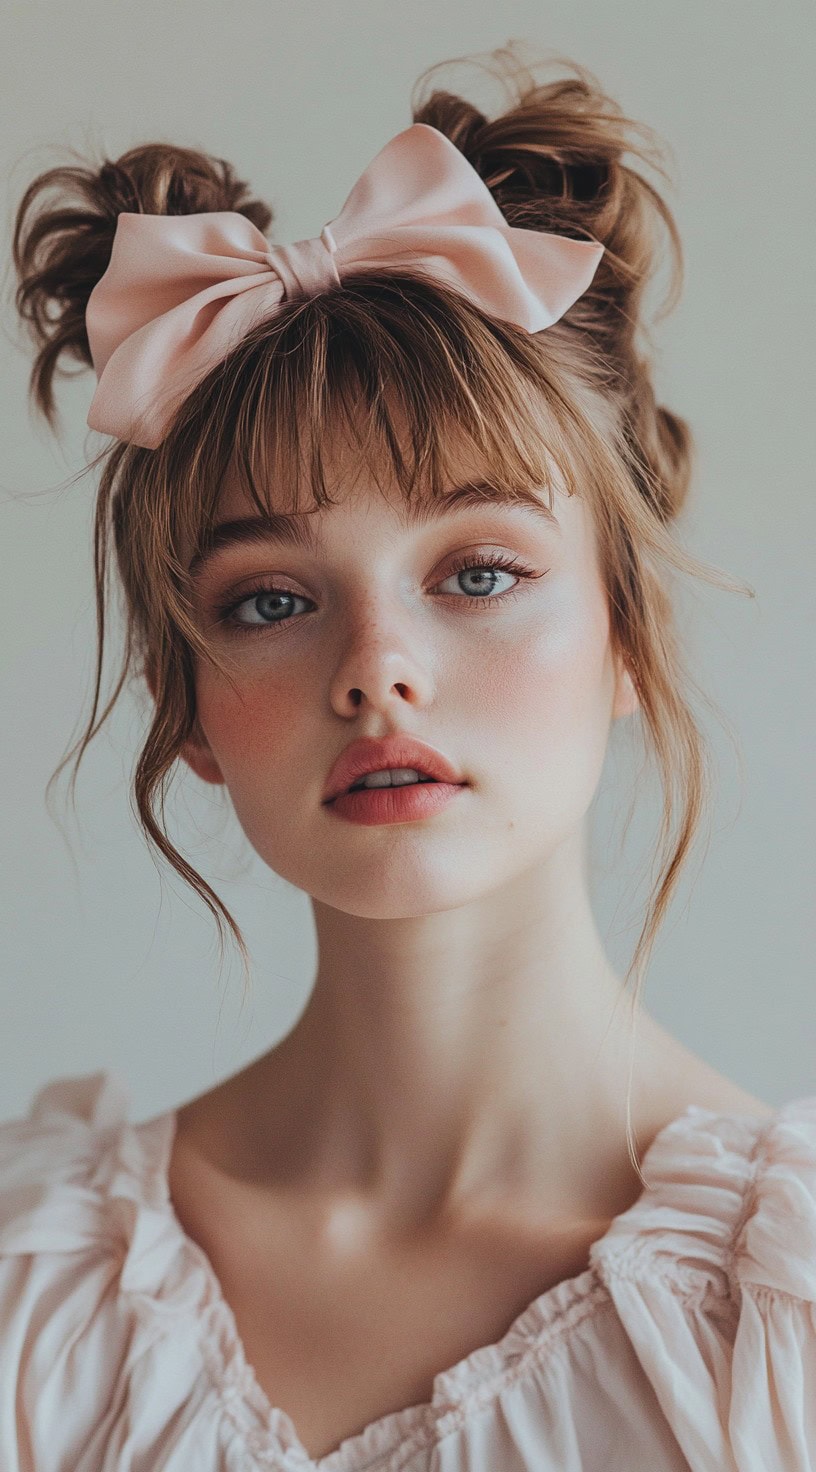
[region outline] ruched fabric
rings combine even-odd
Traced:
[[[691,1106],[657,1135],[641,1164],[648,1188],[590,1249],[588,1270],[543,1292],[515,1319],[504,1336],[436,1376],[431,1402],[384,1415],[320,1460],[310,1459],[287,1412],[270,1404],[247,1363],[231,1312],[206,1253],[184,1233],[169,1198],[166,1171],[176,1123],[175,1111],[133,1125],[125,1085],[110,1072],[53,1081],[36,1094],[25,1118],[0,1123],[0,1468],[5,1472],[496,1472],[816,1472],[816,1096],[790,1101],[766,1120]]]

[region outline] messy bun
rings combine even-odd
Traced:
[[[412,118],[441,130],[479,172],[510,225],[600,241],[606,247],[590,286],[555,324],[537,335],[491,317],[442,282],[372,268],[260,321],[182,402],[162,443],[154,450],[114,441],[106,452],[96,508],[95,543],[99,639],[93,708],[85,731],[52,777],[76,754],[73,782],[85,749],[109,713],[129,674],[150,690],[152,722],[135,768],[133,797],[146,836],[210,909],[222,939],[228,926],[250,970],[243,934],[220,898],[171,843],[164,826],[165,792],[196,726],[196,660],[223,665],[195,615],[188,558],[204,549],[214,523],[225,475],[233,468],[260,512],[298,510],[304,480],[316,507],[332,503],[323,460],[338,420],[391,463],[403,495],[440,492],[450,472],[449,446],[462,434],[479,450],[490,486],[553,491],[555,466],[568,491],[584,497],[593,516],[609,609],[612,646],[638,687],[638,722],[658,765],[664,797],[652,894],[626,979],[636,978],[633,1012],[648,959],[706,809],[709,792],[708,752],[688,697],[698,689],[685,668],[670,601],[669,578],[676,569],[728,588],[740,587],[690,556],[674,539],[672,525],[688,498],[693,448],[689,425],[655,398],[643,294],[668,250],[671,274],[667,311],[679,295],[683,262],[675,221],[662,196],[635,165],[639,160],[664,173],[651,130],[627,118],[586,68],[558,60],[570,74],[540,85],[509,47],[491,54],[512,100],[492,119],[460,95],[437,88],[415,101]],[[34,405],[52,419],[52,380],[60,355],[91,363],[82,315],[90,292],[108,264],[117,213],[240,210],[266,235],[273,215],[223,161],[195,151],[150,143],[96,167],[56,168],[34,180],[20,204],[14,237],[19,309],[38,346],[31,382]],[[125,600],[126,644],[118,684],[99,717],[106,579],[111,539]]]
[[[17,210],[12,246],[13,259],[17,275],[16,306],[35,343],[36,351],[30,378],[30,396],[53,428],[55,416],[53,380],[63,358],[91,368],[93,364],[85,324],[85,312],[90,294],[110,262],[118,215],[122,212],[175,215],[230,209],[242,213],[263,232],[271,225],[272,212],[267,205],[250,197],[249,185],[238,179],[230,163],[197,151],[150,142],[130,150],[115,161],[106,159],[96,168],[81,164],[55,167],[38,176],[28,187]]]
[[[628,118],[587,69],[570,62],[574,74],[539,86],[512,48],[494,53],[514,80],[520,100],[492,121],[470,102],[446,91],[435,91],[426,102],[415,104],[414,119],[442,130],[479,173],[511,226],[600,241],[605,247],[590,289],[570,309],[570,329],[583,332],[603,361],[621,402],[631,443],[637,445],[650,473],[650,490],[665,521],[675,517],[684,505],[691,478],[692,445],[689,427],[676,413],[656,404],[649,359],[640,355],[638,339],[647,334],[642,311],[644,292],[664,258],[664,243],[668,241],[671,264],[670,290],[663,315],[675,306],[682,290],[683,260],[681,241],[670,208],[647,179],[622,161],[632,150],[665,177],[659,144],[651,129]]]

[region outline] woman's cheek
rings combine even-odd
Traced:
[[[263,679],[249,681],[233,676],[234,689],[225,681],[198,692],[199,720],[228,785],[232,774],[237,775],[248,768],[250,775],[262,766],[267,769],[285,754],[288,741],[296,742],[299,718],[303,720],[303,693],[296,683],[274,679],[267,671]]]
[[[536,599],[523,615],[489,631],[488,636],[474,647],[472,665],[480,671],[480,682],[489,683],[494,699],[522,701],[539,690],[549,709],[552,698],[569,700],[573,693],[596,680],[608,632],[603,609],[568,573],[551,574],[544,589],[545,596]]]
[[[517,632],[517,638],[482,660],[478,684],[480,707],[490,709],[492,719],[500,719],[510,747],[516,739],[556,763],[560,755],[570,764],[587,762],[590,774],[602,765],[608,736],[612,696],[608,615],[604,601],[583,596],[570,597],[554,597],[544,618]]]

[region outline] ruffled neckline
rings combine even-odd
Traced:
[[[186,1233],[174,1209],[168,1182],[168,1168],[177,1125],[177,1112],[173,1110],[134,1128],[144,1148],[141,1180],[151,1193],[154,1205],[171,1230],[179,1250],[198,1265],[208,1285],[208,1326],[202,1337],[202,1352],[209,1372],[229,1414],[236,1420],[254,1456],[278,1452],[278,1467],[305,1472],[370,1472],[399,1447],[401,1462],[449,1432],[496,1396],[503,1381],[523,1373],[525,1359],[540,1356],[546,1344],[564,1334],[609,1297],[593,1266],[545,1290],[522,1310],[499,1341],[476,1348],[450,1367],[435,1374],[430,1400],[383,1414],[319,1459],[312,1458],[300,1440],[294,1421],[286,1411],[270,1402],[247,1358],[234,1315],[206,1252]]]
[[[168,1169],[179,1116],[174,1108],[138,1125],[129,1122],[129,1097],[124,1082],[108,1071],[77,1080],[59,1080],[39,1092],[31,1114],[68,1113],[109,1134],[111,1149],[98,1157],[92,1183],[102,1190],[126,1241],[119,1290],[130,1299],[150,1340],[164,1336],[171,1321],[186,1317],[196,1321],[202,1358],[221,1408],[259,1464],[302,1472],[368,1472],[399,1448],[401,1465],[420,1449],[454,1429],[542,1356],[547,1346],[611,1299],[607,1283],[616,1272],[629,1273],[647,1261],[683,1288],[711,1283],[723,1291],[762,1139],[802,1109],[816,1128],[816,1098],[791,1101],[764,1121],[753,1115],[726,1114],[691,1104],[654,1137],[640,1164],[648,1186],[590,1247],[588,1269],[543,1291],[517,1316],[499,1341],[477,1348],[434,1377],[431,1400],[382,1415],[318,1460],[309,1456],[288,1413],[270,1402],[246,1357],[234,1315],[207,1254],[183,1229],[170,1196]],[[701,1230],[701,1188],[705,1198],[707,1180],[722,1189]]]

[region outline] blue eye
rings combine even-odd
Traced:
[[[249,623],[235,617],[237,611],[246,604],[265,599],[281,605],[281,600],[309,603],[308,599],[284,588],[263,583],[242,593],[241,597],[218,606],[216,613],[217,622],[226,627],[230,633],[251,634],[268,633],[294,621],[291,617],[278,618],[271,622]],[[461,557],[455,564],[443,582],[461,572],[474,570],[511,573],[519,580],[534,579],[543,576],[522,564],[518,559],[476,551]],[[516,586],[501,593],[479,592],[464,598],[456,598],[455,594],[442,595],[465,604],[474,612],[511,599],[520,589]],[[276,611],[281,612],[279,605]]]

